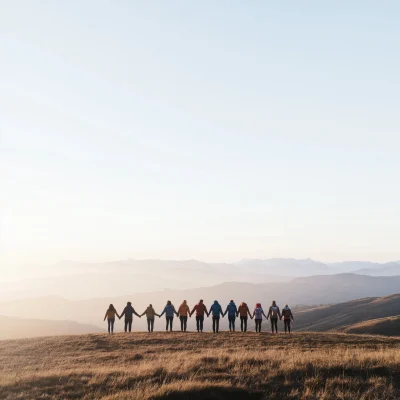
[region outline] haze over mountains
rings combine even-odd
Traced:
[[[204,286],[210,286],[227,282],[260,283],[288,282],[297,277],[305,277],[315,275],[332,275],[342,273],[352,273],[373,276],[393,276],[400,275],[400,262],[393,262],[381,264],[366,262],[358,262],[324,263],[310,259],[301,260],[276,258],[275,259],[257,260],[246,259],[235,263],[207,263],[195,260],[176,261],[172,260],[126,260],[103,263],[79,263],[68,261],[38,270],[36,276],[7,282],[3,285],[3,289],[0,294],[0,301],[33,297],[55,295],[64,297],[68,299],[87,299],[101,297],[128,295],[138,292],[152,292],[165,289],[176,290],[189,289]]]

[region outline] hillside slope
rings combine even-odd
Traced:
[[[0,342],[0,363],[2,370],[0,377],[0,398],[9,400],[42,398],[50,400],[63,399],[109,400],[192,399],[226,400],[269,399],[342,399],[347,400],[398,399],[400,395],[400,338],[386,338],[378,336],[308,333],[296,333],[291,336],[249,333],[245,334],[224,332],[218,335],[190,333],[118,334],[111,336],[104,334],[43,338]]]
[[[346,333],[363,334],[373,334],[391,336],[400,336],[400,315],[396,316],[376,319],[369,320],[341,328],[340,330]]]
[[[374,319],[400,315],[400,293],[383,297],[372,297],[321,307],[298,312],[295,317],[295,329],[302,331],[322,331],[339,330],[352,325]]]

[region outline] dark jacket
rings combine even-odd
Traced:
[[[123,312],[120,317],[121,319],[125,314],[125,319],[132,319],[134,313],[137,316],[139,316],[131,305],[127,305],[124,309]]]
[[[283,308],[282,312],[282,316],[284,320],[287,320],[294,319],[293,316],[292,312],[291,312],[290,308]]]

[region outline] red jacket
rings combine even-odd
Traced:
[[[204,316],[207,310],[206,306],[202,303],[197,303],[199,304],[196,304],[191,312],[192,315],[196,310],[196,316]]]

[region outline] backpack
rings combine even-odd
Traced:
[[[271,318],[278,318],[278,307],[275,306],[271,306]]]
[[[262,310],[263,312],[262,308],[255,308],[254,312],[255,314],[255,319],[262,319]]]

